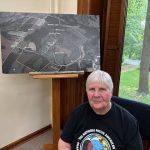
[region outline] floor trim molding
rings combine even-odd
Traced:
[[[0,150],[8,150],[22,144],[26,142],[39,135],[45,132],[50,129],[51,129],[51,124],[47,126],[32,133],[14,142],[9,144],[4,147],[0,148]]]

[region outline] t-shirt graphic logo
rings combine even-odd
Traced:
[[[85,150],[110,150],[110,148],[109,144],[106,139],[105,140],[102,136],[98,135],[94,135],[94,134],[95,133],[91,134],[86,137],[85,137],[80,146],[80,149]]]
[[[115,147],[113,141],[112,143],[112,139],[111,142],[108,140],[112,138],[106,138],[109,136],[102,131],[100,132],[102,133],[98,132],[97,133],[96,131],[101,131],[100,130],[96,130],[94,131],[96,132],[89,132],[89,131],[90,130],[86,131],[78,138],[77,146],[76,144],[76,150],[110,150],[114,149],[115,150]]]

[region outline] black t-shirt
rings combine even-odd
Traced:
[[[141,137],[140,136],[137,122],[135,118],[126,110],[120,106],[113,102],[112,103],[112,107],[108,113],[104,115],[98,115],[93,111],[88,102],[87,102],[83,104],[82,104],[75,109],[72,113],[69,120],[67,122],[63,131],[61,135],[61,139],[66,142],[71,144],[71,149],[74,150],[143,150],[142,145]]]

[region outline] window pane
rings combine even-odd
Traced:
[[[150,104],[150,93],[149,89],[150,85],[150,31],[149,33],[150,25],[150,1],[146,0],[128,0],[128,9],[126,27],[125,33],[125,37],[123,51],[123,58],[121,72],[120,85],[119,92],[119,96],[130,99],[139,101],[145,103]]]

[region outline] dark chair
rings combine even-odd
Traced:
[[[150,146],[150,105],[139,102],[132,100],[127,99],[115,96],[112,97],[112,101],[113,101],[120,105],[126,109],[137,119],[139,123],[139,127],[142,139],[143,140],[144,150],[148,150]]]

